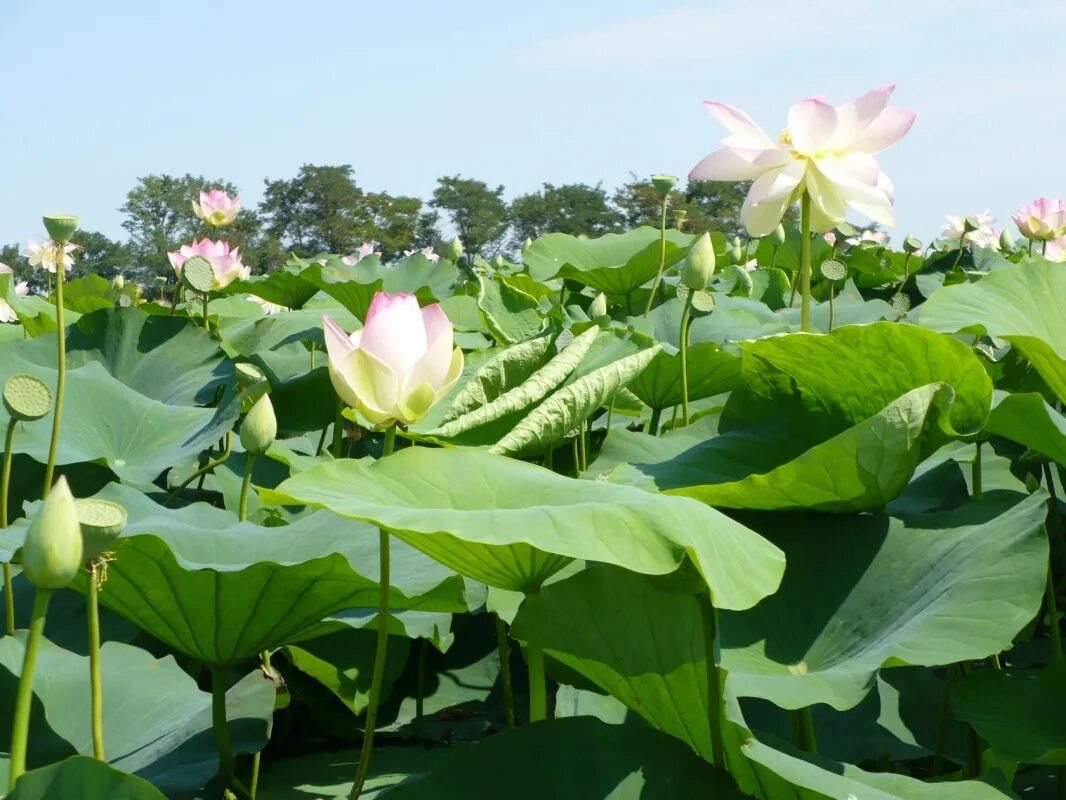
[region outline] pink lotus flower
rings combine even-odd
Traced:
[[[888,237],[886,232],[882,231],[874,231],[866,230],[860,235],[847,238],[846,243],[852,246],[858,246],[865,242],[872,243],[878,245],[882,245],[886,244]]]
[[[229,243],[224,241],[213,241],[205,238],[190,245],[183,245],[178,251],[168,252],[168,258],[180,279],[182,266],[186,260],[194,256],[202,256],[210,262],[215,276],[215,289],[224,288],[237,279],[247,279],[250,275],[250,268],[241,264],[239,248],[230,249]]]
[[[1057,262],[1061,262],[1066,261],[1066,234],[1055,239],[1048,240],[1044,249],[1043,254],[1046,259]]]
[[[349,266],[354,266],[368,256],[374,255],[381,256],[380,252],[375,251],[373,242],[364,242],[355,254],[348,255],[341,258],[342,262]]]
[[[834,248],[837,239],[835,231],[828,231],[823,234],[823,238],[827,244]]]
[[[213,189],[208,192],[201,191],[199,196],[200,202],[192,201],[192,207],[197,217],[214,227],[222,227],[233,223],[241,208],[240,197],[230,198],[226,192],[220,189]]]
[[[807,192],[812,200],[811,230],[827,232],[842,222],[849,207],[884,225],[894,225],[893,185],[872,156],[893,144],[906,134],[916,117],[912,111],[887,106],[895,86],[884,86],[835,108],[817,96],[793,104],[789,111],[788,126],[774,141],[745,112],[716,100],[704,103],[710,112],[730,133],[723,141],[724,147],[703,159],[690,173],[688,179],[724,181],[754,180],[741,210],[741,220],[752,237],[768,236],[779,224],[787,208]]]
[[[411,256],[417,252],[420,253],[432,262],[436,263],[441,259],[439,255],[435,253],[432,246],[427,246],[418,251],[410,250],[403,251],[404,258]]]
[[[1028,204],[1022,205],[1013,215],[1013,219],[1022,235],[1030,240],[1043,241],[1048,241],[1056,239],[1066,233],[1066,206],[1062,199],[1042,197]]]
[[[996,221],[988,209],[969,217],[978,223],[978,227],[968,232],[965,231],[965,218],[953,215],[947,215],[948,222],[941,228],[942,237],[949,240],[958,241],[964,237],[972,245],[998,250],[999,246],[999,232],[994,226]]]
[[[379,291],[371,303],[363,329],[348,335],[327,315],[323,316],[324,333],[331,381],[339,396],[375,425],[386,427],[395,423],[411,424],[422,418],[453,386],[462,372],[464,359],[461,348],[453,347],[452,324],[438,303],[420,309],[416,297],[408,294],[389,295]]]
[[[11,305],[7,302],[6,298],[0,297],[0,323],[14,323],[18,321],[17,315]],[[16,283],[14,287],[14,292],[17,297],[25,297],[29,292],[29,287],[25,281]],[[6,274],[13,275],[13,270],[6,264],[0,263],[0,274]]]
[[[77,249],[77,245],[69,243],[61,247],[50,239],[40,243],[28,239],[20,254],[27,259],[31,266],[40,267],[53,274],[57,272],[57,264],[62,263],[66,271],[72,271],[74,263],[73,252]]]

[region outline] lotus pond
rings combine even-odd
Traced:
[[[1059,609],[1066,597],[1061,495],[1066,471],[1066,265],[1051,259],[1066,228],[1066,210],[1049,202],[1020,211],[1021,244],[998,240],[970,217],[927,246],[908,238],[897,248],[844,222],[848,207],[878,219],[891,212],[892,189],[871,156],[910,128],[882,90],[836,109],[815,98],[795,105],[777,142],[733,107],[711,104],[732,137],[692,172],[699,179],[754,180],[743,217],[750,239],[651,226],[592,239],[554,233],[527,242],[516,261],[467,259],[458,240],[443,255],[418,251],[387,265],[372,250],[289,259],[277,272],[250,276],[223,240],[231,199],[206,192],[195,210],[219,235],[176,251],[171,294],[151,300],[135,284],[63,275],[78,236],[74,217],[45,217],[50,240],[28,256],[52,274],[47,295],[26,294],[0,271],[0,360],[5,438],[0,529],[6,633],[0,640],[0,783],[11,800],[253,798],[708,800],[993,800],[1066,797],[1066,680]],[[656,175],[665,207],[672,179]]]

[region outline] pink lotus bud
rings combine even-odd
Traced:
[[[241,206],[239,197],[230,198],[226,192],[220,189],[213,189],[208,192],[201,191],[199,197],[200,202],[192,201],[192,206],[197,217],[214,227],[222,227],[233,223],[239,213]]]
[[[339,396],[374,424],[384,427],[396,423],[411,424],[422,418],[455,384],[463,369],[462,349],[453,346],[452,324],[438,303],[420,309],[416,297],[408,294],[389,295],[379,291],[371,303],[363,329],[348,336],[329,316],[323,315],[324,330],[330,378]]]

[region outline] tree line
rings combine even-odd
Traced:
[[[374,242],[386,260],[398,258],[406,251],[437,245],[454,233],[462,239],[467,259],[516,255],[526,240],[551,232],[595,236],[643,225],[659,226],[662,196],[649,179],[633,177],[610,193],[600,184],[544,184],[539,190],[505,201],[503,187],[458,175],[439,178],[430,200],[367,190],[357,183],[352,165],[306,165],[292,179],[266,180],[263,199],[256,207],[243,207],[235,223],[225,230],[224,238],[241,248],[244,263],[257,275],[278,269],[291,252],[304,257],[324,252],[339,254],[354,253],[363,242]],[[212,232],[194,213],[191,204],[202,189],[221,188],[233,196],[239,189],[229,181],[188,174],[182,176],[150,175],[140,178],[120,208],[128,239],[118,242],[97,231],[81,230],[76,237],[79,250],[73,276],[92,273],[111,278],[119,274],[147,285],[174,274],[166,253]],[[747,187],[745,183],[680,182],[670,191],[667,223],[693,233],[719,229],[729,235],[740,233],[739,210]],[[39,288],[45,276],[34,273],[19,254],[21,243],[0,247],[0,261],[14,268],[17,278]]]

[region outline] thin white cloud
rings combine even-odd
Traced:
[[[1004,5],[996,0],[859,0],[722,0],[711,3],[682,5],[642,17],[616,21],[584,30],[530,42],[519,47],[513,55],[519,65],[531,68],[605,68],[657,66],[680,62],[709,62],[786,51],[813,50],[838,47],[844,42],[860,48],[865,35],[881,36],[903,30],[914,32],[932,20],[959,14],[972,15],[986,10],[1001,13]],[[1010,15],[1063,21],[1059,16],[1062,0],[1017,0]]]

